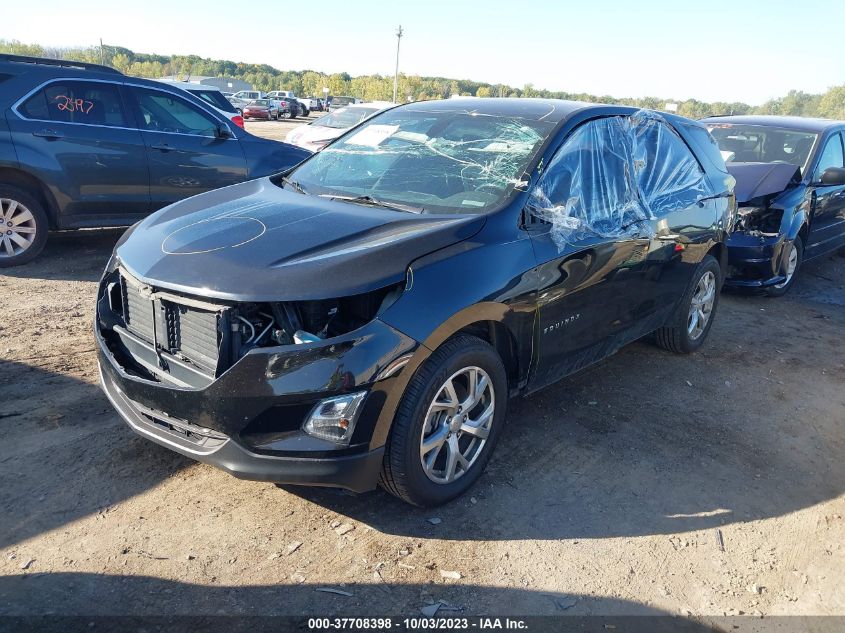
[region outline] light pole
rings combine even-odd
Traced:
[[[399,57],[401,38],[403,35],[403,30],[400,24],[396,34],[397,38],[396,64],[395,71],[393,89],[393,103],[397,103],[398,83]]]

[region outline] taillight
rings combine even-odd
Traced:
[[[236,115],[232,117],[232,122],[236,125],[241,128],[244,128],[244,120],[242,116],[240,115]]]

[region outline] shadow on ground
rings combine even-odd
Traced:
[[[603,632],[620,616],[652,616],[639,622],[644,627],[625,625],[624,631],[669,631],[686,633],[712,631],[711,626],[686,617],[668,617],[666,612],[643,604],[620,599],[463,584],[356,584],[342,585],[281,584],[242,586],[203,585],[151,577],[77,573],[54,573],[0,577],[0,627],[8,616],[85,616],[84,626],[92,618],[107,616],[367,616],[420,617],[425,606],[445,602],[437,617],[486,616],[577,616],[559,621],[555,628],[540,628],[532,626],[531,630],[559,630],[563,622],[591,624]],[[347,594],[324,592],[329,588]],[[671,624],[671,628],[662,629],[661,623]]]
[[[0,365],[0,495],[0,506],[6,509],[0,514],[0,548],[36,536],[144,492],[192,462],[186,458],[151,443],[133,434],[116,416],[111,406],[97,385],[82,381],[66,374],[42,369],[34,365],[3,361]],[[94,362],[95,357],[89,354],[84,362]]]

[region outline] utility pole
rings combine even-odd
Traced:
[[[399,55],[401,39],[403,35],[403,30],[400,24],[396,34],[397,38],[396,64],[395,71],[393,89],[393,103],[397,103],[398,83],[399,59]]]
[[[103,41],[101,37],[100,40],[100,47],[101,65],[105,65],[105,55]]]

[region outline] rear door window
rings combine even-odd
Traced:
[[[150,89],[135,87],[133,91],[139,111],[139,122],[142,129],[153,131],[185,134],[212,137],[216,136],[219,123],[212,117],[178,96],[168,93]]]
[[[120,127],[129,127],[120,93],[120,85],[103,82],[65,80],[51,83],[39,90],[27,99],[17,110],[26,118],[49,121]]]

